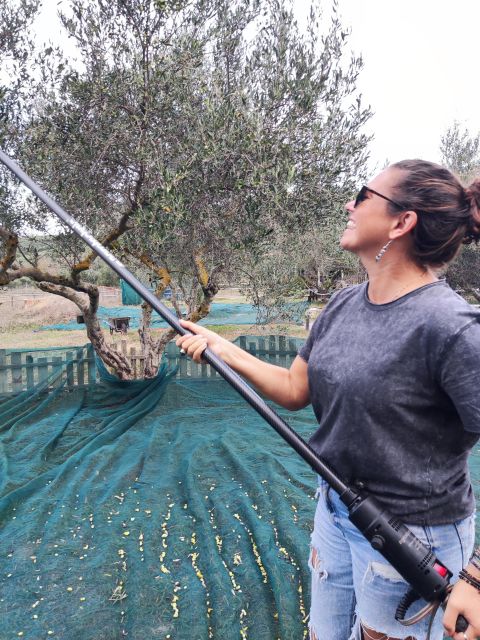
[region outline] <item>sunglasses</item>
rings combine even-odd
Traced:
[[[404,205],[400,204],[380,193],[374,190],[367,187],[368,186],[363,186],[356,197],[354,205],[355,208],[362,202],[367,199],[367,195],[369,192],[374,194],[393,204],[398,208],[404,210],[407,208]]]

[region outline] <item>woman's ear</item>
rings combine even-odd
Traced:
[[[412,210],[408,210],[401,213],[396,217],[395,223],[390,233],[390,238],[393,239],[399,238],[409,233],[413,230],[416,225],[418,221],[418,217],[416,212]]]

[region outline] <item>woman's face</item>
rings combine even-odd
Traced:
[[[364,200],[355,207],[355,200],[348,202],[345,207],[348,214],[348,222],[340,240],[341,247],[362,257],[374,257],[389,240],[389,233],[395,224],[396,216],[388,213],[388,202],[382,197],[367,190]],[[395,200],[393,189],[400,177],[399,169],[387,168],[369,182],[367,187],[389,198]]]

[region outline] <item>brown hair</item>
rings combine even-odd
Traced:
[[[415,159],[397,162],[391,166],[404,172],[393,190],[393,199],[417,213],[418,221],[413,231],[413,258],[422,265],[440,266],[448,263],[455,257],[462,244],[480,241],[480,179],[475,180],[467,189],[448,169],[434,163]],[[398,209],[389,204],[392,213],[398,213]]]

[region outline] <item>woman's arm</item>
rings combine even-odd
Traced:
[[[460,578],[453,588],[448,601],[443,621],[444,628],[447,634],[456,640],[473,640],[480,636],[480,547],[477,547],[473,555],[469,564],[465,570],[467,573],[467,580]],[[455,633],[455,625],[457,618],[461,613],[469,622],[469,626],[466,632]],[[468,574],[472,577],[474,581],[468,581]],[[478,582],[478,586],[474,585]]]
[[[290,410],[298,410],[310,403],[307,372],[307,363],[301,358],[297,356],[289,369],[263,362],[217,334],[198,325],[187,321],[181,321],[182,326],[195,335],[187,335],[177,338],[176,343],[181,348],[196,362],[201,362],[203,350],[208,347],[227,364],[250,382],[263,394],[280,405]]]

